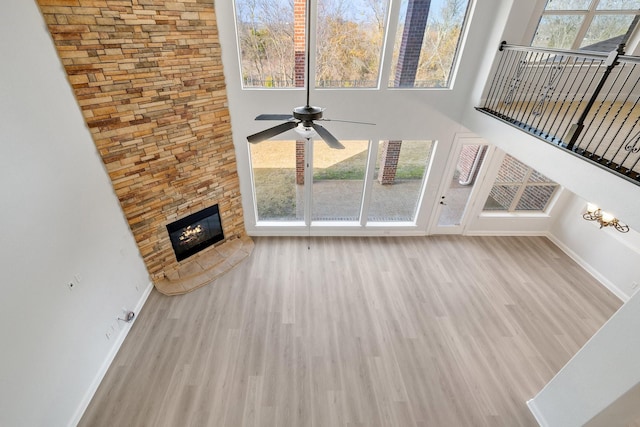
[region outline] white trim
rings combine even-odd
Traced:
[[[576,253],[553,235],[550,231],[547,236],[553,243],[591,275],[623,302],[627,302],[630,298],[629,296],[604,276],[600,272],[596,270]]]
[[[379,226],[370,224],[366,227],[359,226],[357,223],[350,223],[356,225],[341,225],[337,227],[335,222],[331,222],[324,227],[316,227],[315,225],[310,229],[306,227],[272,227],[256,228],[246,232],[251,236],[299,237],[318,236],[326,237],[333,236],[355,237],[378,236],[426,236],[425,231],[414,224],[403,222],[398,222],[397,224],[387,223],[383,223]]]
[[[68,427],[77,426],[94,396],[97,390],[113,361],[135,321],[138,318],[136,314],[132,322],[123,324],[122,328],[106,357],[75,412]],[[152,282],[149,283],[138,302],[133,313],[139,313],[154,287]]]
[[[533,400],[534,399],[529,399],[526,403],[531,413],[540,427],[547,427],[549,426],[542,414],[537,407],[537,406]]]
[[[538,22],[533,31],[530,43],[533,43],[541,18],[545,16],[561,15],[570,16],[581,16],[584,18],[580,24],[579,28],[572,45],[570,49],[575,50],[579,49],[596,16],[606,16],[610,15],[633,16],[640,14],[636,9],[597,9],[601,0],[592,0],[587,9],[568,9],[562,10],[546,9],[546,5],[538,17]],[[631,36],[631,38],[639,26],[636,25]]]
[[[534,230],[530,231],[516,230],[477,230],[463,233],[463,235],[468,236],[519,236],[532,237],[547,236],[547,231],[538,231]]]

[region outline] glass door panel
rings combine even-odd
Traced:
[[[267,141],[260,144],[249,144],[253,176],[257,215],[257,221],[304,221],[304,183],[296,184],[296,141]]]
[[[414,221],[426,171],[428,166],[434,145],[433,141],[383,141],[379,143],[373,183],[368,211],[368,221],[382,222]]]
[[[346,148],[342,150],[331,149],[324,141],[319,139],[312,142],[313,152],[312,221],[359,221],[361,209],[369,141],[340,141]]]
[[[453,175],[449,183],[449,187],[441,198],[440,203],[441,207],[437,225],[440,227],[457,227],[462,225],[463,218],[475,184],[477,175],[480,169],[486,153],[487,146],[480,144],[463,144],[460,150]]]

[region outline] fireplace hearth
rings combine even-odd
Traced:
[[[183,260],[224,239],[224,235],[219,212],[218,205],[214,205],[169,224],[166,226],[177,261]]]

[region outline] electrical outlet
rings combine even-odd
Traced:
[[[77,272],[74,276],[74,280],[77,285],[79,285],[80,284],[82,280],[82,276],[78,273]]]
[[[105,334],[106,338],[109,339],[116,333],[116,324],[114,323],[112,323],[109,327]]]

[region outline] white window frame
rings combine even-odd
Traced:
[[[556,15],[583,15],[584,19],[573,43],[570,50],[578,50],[595,16],[600,15],[640,15],[640,9],[636,10],[631,9],[627,10],[597,10],[600,0],[592,0],[588,9],[584,10],[546,10],[546,6],[547,2],[545,2],[542,11],[533,28],[529,44],[532,44],[542,17]],[[630,55],[636,54],[639,49],[640,39],[638,28],[640,24],[638,24],[632,33],[626,45],[625,52]]]
[[[511,156],[527,168],[527,170],[524,174],[521,182],[507,181],[499,181],[496,176],[492,183],[483,204],[482,210],[482,214],[526,214],[531,215],[548,213],[550,209],[554,204],[561,187],[556,181],[538,182],[529,182],[531,175],[535,172],[539,173],[525,163],[515,157]],[[554,186],[555,188],[543,210],[515,210],[528,186]],[[507,209],[484,209],[486,202],[490,196],[490,193],[494,186],[500,186],[519,187],[510,205]],[[502,166],[504,161],[509,154],[503,156],[497,170],[498,172]]]

